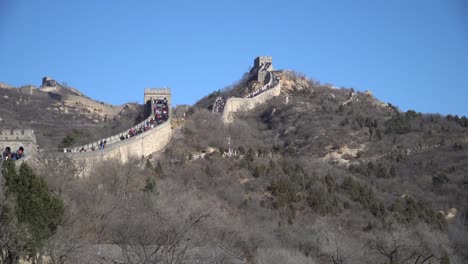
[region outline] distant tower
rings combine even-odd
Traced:
[[[48,77],[47,76],[42,78],[42,84],[40,88],[42,91],[47,92],[52,92],[57,90],[57,81],[50,77]]]
[[[169,116],[171,117],[172,113],[171,107],[172,105],[171,96],[171,92],[170,88],[146,88],[144,91],[144,103],[146,104],[151,100],[153,99],[158,100],[162,100],[165,98],[167,99],[168,103]]]
[[[49,77],[48,78],[47,76],[42,78],[42,86],[45,87],[53,87],[57,85],[57,83],[53,78]]]
[[[269,81],[266,77],[269,76],[269,72],[274,70],[272,63],[272,57],[270,56],[260,56],[254,59],[254,66],[250,72],[251,76],[255,76],[256,74],[257,80],[257,81],[263,84]]]

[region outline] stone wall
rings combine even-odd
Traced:
[[[123,162],[127,162],[132,157],[140,158],[145,157],[153,153],[164,149],[169,142],[172,136],[171,115],[169,112],[169,119],[159,125],[133,137],[121,141],[121,136],[126,136],[130,128],[118,134],[102,139],[106,141],[106,147],[103,149],[99,149],[100,140],[81,146],[70,149],[64,154],[76,162],[85,165],[85,169],[82,175],[86,175],[89,170],[97,163],[103,160],[112,159],[117,159]],[[165,97],[168,101],[168,109],[171,109],[171,96],[170,89],[145,89],[145,103],[149,102],[149,107],[152,109],[154,105],[151,103],[151,99],[162,99]],[[137,131],[145,123],[154,117],[152,110],[150,114],[144,121],[132,127]],[[84,148],[84,152],[80,151]]]
[[[15,152],[18,148],[22,146],[25,150],[25,155],[36,155],[38,151],[38,148],[35,135],[32,129],[3,129],[0,133],[0,150],[2,154],[7,146],[10,147],[12,152]]]
[[[47,76],[42,78],[42,86],[47,87],[52,87],[57,86],[57,81],[50,77],[48,77]]]
[[[166,98],[168,102],[168,106],[169,116],[172,116],[172,101],[170,88],[146,88],[144,91],[144,101],[145,105],[150,99],[161,100],[165,98]]]
[[[270,56],[260,56],[254,59],[254,67],[251,69],[250,74],[252,76],[256,76],[257,81],[263,84],[269,83],[268,82],[267,77],[268,76],[268,72],[274,71],[274,69],[272,63],[272,57]]]
[[[157,127],[131,138],[109,145],[104,149],[96,149],[95,151],[85,152],[81,152],[63,153],[77,162],[82,162],[86,165],[86,169],[90,169],[96,162],[109,159],[117,159],[126,162],[132,157],[140,158],[145,157],[153,153],[164,149],[169,142],[172,136],[172,129],[169,120]]]
[[[144,127],[144,124],[154,117],[152,110],[154,106],[151,102],[151,99],[162,99],[167,98],[168,102],[167,106],[169,111],[169,119],[164,123],[170,123],[171,116],[172,116],[170,111],[171,105],[171,94],[170,89],[166,88],[162,89],[145,89],[144,99],[145,103],[149,103],[149,110],[150,112],[147,118],[138,124],[124,130],[119,133],[112,136],[95,141],[85,145],[72,148],[68,149],[65,149],[66,152],[70,152],[74,153],[82,151],[89,152],[93,149],[98,150],[101,141],[105,141],[107,148],[116,143],[121,143],[121,136],[126,137],[130,129],[138,130]],[[155,128],[150,129],[154,130]],[[127,139],[123,141],[127,141]]]
[[[120,139],[123,135],[124,137],[128,134],[129,130],[133,128],[133,129],[137,130],[141,127],[143,127],[144,123],[149,121],[153,116],[154,115],[150,115],[148,118],[134,126],[123,131],[115,135],[93,142],[90,143],[82,146],[71,148],[66,152],[73,152],[71,153],[80,152],[82,149],[86,152],[90,152],[93,148],[97,150],[99,149],[99,146],[101,141],[105,141],[106,142],[106,146],[109,147],[116,143],[123,141]],[[162,124],[160,126],[164,125],[166,123],[170,122],[170,119],[169,119]],[[128,139],[123,140],[127,142]],[[151,130],[155,129],[159,127],[157,127],[152,129]]]
[[[171,93],[170,88],[146,88],[144,91],[144,103],[146,103],[151,99],[162,99],[167,98],[168,102],[168,105],[172,105],[171,98]]]
[[[266,70],[270,71],[274,70],[272,64],[272,57],[270,56],[260,56],[256,58],[255,57],[254,64],[254,68],[259,68],[263,65],[267,63],[271,64],[270,65],[270,67]]]
[[[231,123],[234,118],[234,113],[241,111],[247,111],[252,109],[279,95],[281,91],[281,81],[279,81],[274,87],[252,98],[237,98],[233,97],[228,99],[224,108],[223,114],[222,118],[224,123]]]

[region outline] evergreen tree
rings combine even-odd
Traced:
[[[156,193],[157,191],[157,186],[155,181],[152,177],[148,177],[145,182],[145,185],[142,191],[147,192]]]
[[[14,162],[6,162],[3,167],[2,173],[5,179],[6,194],[6,198],[14,201],[14,206],[9,210],[10,216],[1,220],[11,223],[12,219],[17,219],[19,223],[26,226],[29,231],[30,236],[15,238],[25,241],[17,241],[17,244],[23,244],[23,249],[27,255],[31,256],[35,255],[42,246],[43,242],[53,235],[57,227],[61,222],[63,217],[64,209],[63,201],[49,192],[46,182],[41,178],[35,175],[31,168],[26,163],[22,163],[17,174]]]

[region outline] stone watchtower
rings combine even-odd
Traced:
[[[269,66],[265,69],[268,71],[272,71],[274,70],[272,64],[272,57],[270,56],[260,56],[256,58],[255,57],[254,63],[254,67],[256,68],[260,68],[264,65],[265,65]]]
[[[47,76],[42,78],[42,86],[45,87],[53,87],[57,85],[56,79],[55,81],[53,78]]]
[[[144,91],[144,103],[147,104],[153,99],[158,100],[162,100],[166,98],[168,102],[169,118],[171,118],[172,112],[171,105],[172,107],[171,92],[170,88],[146,88]]]
[[[251,71],[250,74],[252,75],[256,75],[257,79],[257,81],[263,84],[264,84],[269,81],[265,79],[267,78],[266,77],[270,71],[274,71],[274,69],[272,63],[272,57],[270,56],[260,56],[254,59],[254,66]]]
[[[19,147],[23,147],[26,155],[31,156],[36,155],[38,151],[38,147],[36,141],[36,137],[33,130],[29,129],[2,129],[0,132],[0,149],[2,153],[6,147],[10,147],[12,152],[15,152]]]

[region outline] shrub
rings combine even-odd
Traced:
[[[405,115],[407,119],[413,119],[417,117],[419,115],[413,110],[408,110]]]
[[[403,116],[399,114],[394,116],[386,122],[385,127],[386,125],[386,129],[385,133],[390,133],[403,134],[407,133],[411,130],[411,126],[410,123],[407,118],[403,117]]]
[[[143,187],[142,191],[147,192],[153,193],[157,192],[156,184],[155,180],[151,177],[148,177],[145,182],[145,186]]]
[[[439,187],[446,183],[450,182],[449,181],[445,173],[441,172],[436,175],[432,177],[432,183],[434,187]]]
[[[321,186],[316,186],[308,190],[307,194],[307,203],[311,208],[316,210],[319,214],[324,215],[332,214],[335,215],[342,211],[342,207],[338,201],[337,197],[331,192],[325,188]]]
[[[371,188],[362,186],[360,183],[354,180],[349,176],[345,178],[341,187],[345,190],[353,201],[360,203],[363,207],[367,209],[375,216],[381,218],[385,218],[387,214],[387,211],[383,203],[376,198],[374,193]]]
[[[398,199],[391,205],[390,209],[394,214],[395,218],[400,222],[406,224],[416,224],[420,221],[423,221],[433,227],[439,230],[446,230],[447,224],[443,215],[443,214],[436,212],[426,204],[419,202],[414,199],[409,197],[405,197],[404,199]]]

